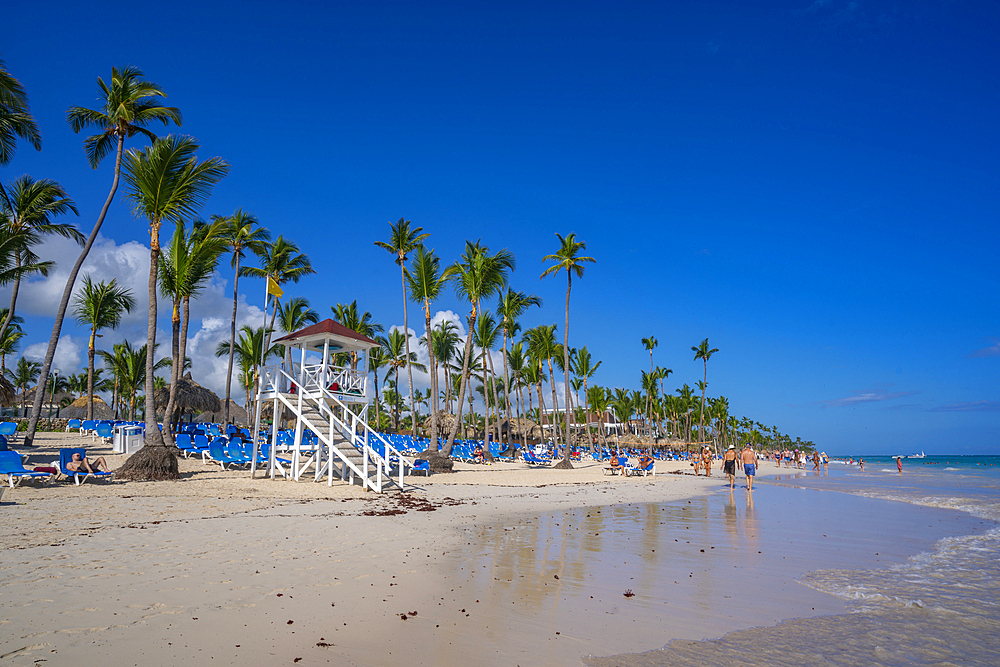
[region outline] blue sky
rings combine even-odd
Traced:
[[[402,324],[397,272],[388,255],[373,245],[401,215],[432,232],[428,244],[450,262],[469,238],[517,253],[513,287],[543,296],[546,305],[525,317],[524,326],[563,321],[564,278],[540,280],[542,256],[556,249],[556,233],[576,232],[597,262],[573,288],[571,342],[603,360],[598,383],[635,388],[649,358],[638,339],[657,336],[656,363],[674,369],[667,385],[695,384],[702,371],[689,349],[706,336],[720,351],[709,363],[709,394],[729,397],[731,409],[841,453],[1000,452],[1000,327],[997,290],[998,144],[995,28],[1000,11],[991,3],[802,1],[762,3],[507,3],[488,8],[442,3],[360,4],[177,3],[169,5],[49,3],[41,30],[8,30],[0,54],[26,87],[45,138],[41,153],[22,146],[0,177],[6,183],[22,173],[59,180],[80,206],[79,224],[89,231],[111,184],[111,161],[92,171],[63,117],[67,106],[95,104],[95,78],[126,62],[142,68],[184,113],[183,131],[202,142],[201,157],[222,156],[234,167],[205,210],[205,215],[247,208],[271,229],[301,243],[320,273],[292,288],[326,317],[332,304],[356,299],[386,326]],[[120,196],[106,221],[92,272],[130,275],[143,287],[142,254],[149,235]],[[214,389],[218,376],[208,351],[223,333],[232,275],[223,269],[196,313],[196,363]],[[58,276],[28,289],[28,345],[49,340]],[[11,26],[39,24],[38,4],[16,1],[4,11]],[[85,344],[83,330],[67,325],[60,356],[70,366]],[[144,332],[141,312],[103,342]],[[61,265],[72,263],[73,249],[55,241],[46,247]],[[247,304],[260,307],[262,286],[241,281]],[[464,306],[450,295],[437,309],[464,314]],[[416,309],[410,325],[423,333]]]

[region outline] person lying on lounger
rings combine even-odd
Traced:
[[[610,468],[613,474],[618,474],[621,470],[622,467],[619,460],[618,456],[615,454],[613,454],[610,459]]]
[[[644,469],[651,463],[654,461],[649,455],[644,455],[639,458],[639,468]]]
[[[67,470],[91,473],[108,471],[108,466],[104,457],[99,457],[91,463],[87,458],[78,453],[73,453],[71,461],[66,464]]]

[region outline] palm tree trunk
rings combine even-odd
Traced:
[[[550,381],[550,388],[553,400],[553,409],[551,422],[554,430],[554,445],[558,448],[559,440],[562,436],[558,415],[557,393],[554,381],[554,370],[551,358],[548,361],[548,365]]]
[[[182,374],[183,366],[183,358],[180,348],[180,332],[181,326],[179,309],[180,301],[175,299],[172,306],[172,322],[171,337],[172,360],[168,401],[164,411],[162,434],[166,443],[173,445],[172,422],[176,400],[177,384]]]
[[[471,354],[473,333],[478,313],[475,305],[468,318],[468,329],[463,358],[463,365],[456,410],[456,418],[453,424],[441,455],[445,457],[450,457],[458,431],[461,426],[463,403],[468,383],[470,358]]]
[[[438,397],[436,360],[432,335],[431,320],[429,307],[429,303],[425,301],[425,327],[428,346],[431,388],[431,420],[430,443],[428,450],[437,452],[438,430],[438,424],[437,403]]]
[[[416,419],[415,400],[413,387],[412,368],[410,362],[410,352],[409,341],[410,335],[408,327],[408,313],[405,282],[405,265],[400,262],[401,276],[401,283],[403,291],[404,331],[405,337],[405,348],[409,389],[409,396],[411,412],[411,435],[416,436]]]
[[[527,387],[522,387],[520,391],[520,398],[522,417],[526,420],[529,418],[529,414],[532,409],[532,396],[531,389]],[[527,431],[522,428],[522,435],[523,447],[527,450],[528,442],[528,438]],[[528,412],[525,413],[523,392],[525,388],[527,389],[528,401]]]
[[[95,347],[96,327],[93,326],[89,342],[88,355],[88,376],[87,391],[88,395],[87,408],[87,419],[91,421],[94,417],[93,384],[94,368],[96,351]]]
[[[557,466],[563,468],[573,468],[570,459],[572,448],[572,438],[570,422],[570,399],[571,393],[569,383],[569,374],[570,370],[569,359],[568,334],[569,326],[569,312],[571,285],[572,281],[572,272],[567,269],[568,284],[566,296],[565,307],[564,342],[563,347],[565,378],[565,427],[564,431],[565,441],[565,449],[563,462]]]
[[[395,392],[396,395],[393,404],[393,409],[394,427],[397,433],[400,431],[400,404],[401,402],[399,394],[398,381],[398,372],[399,368],[397,365],[394,370]]]
[[[147,330],[146,371],[144,392],[145,396],[145,445],[143,449],[150,446],[164,446],[165,444],[157,423],[154,396],[155,349],[157,310],[158,310],[157,297],[158,262],[160,251],[159,236],[159,223],[153,223],[151,230],[150,268],[148,282],[148,296],[149,300]]]
[[[238,283],[240,263],[239,253],[236,253],[235,259],[236,263],[234,276],[233,307],[231,322],[231,335],[228,362],[224,410],[223,409],[224,424],[229,424],[229,418],[231,391],[231,384],[233,371],[238,301]]]
[[[488,440],[488,434],[490,434],[491,407],[489,395],[489,388],[487,382],[487,362],[486,357],[489,351],[483,348],[483,358],[481,363],[483,370],[483,385],[484,407],[484,441]],[[484,460],[492,460],[493,458],[487,445],[484,449]]]
[[[60,336],[63,322],[77,276],[93,245],[96,240],[119,185],[121,162],[123,151],[124,134],[118,133],[116,155],[113,183],[105,203],[91,232],[68,277],[56,315],[49,343],[40,373],[40,382],[46,382]],[[23,444],[26,448],[32,446],[40,416],[43,397],[36,394]]]

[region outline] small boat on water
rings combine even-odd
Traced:
[[[925,458],[925,453],[924,455],[923,449],[920,454],[910,454],[905,456],[905,458],[910,459],[921,459]]]

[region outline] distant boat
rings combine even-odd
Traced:
[[[925,453],[924,455],[923,449],[920,454],[910,454],[905,457],[905,458],[910,459],[921,459],[925,458]]]

